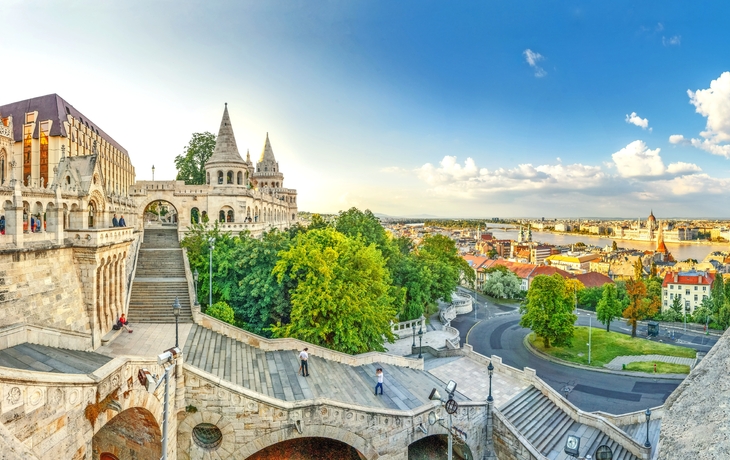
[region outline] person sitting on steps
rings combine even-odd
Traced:
[[[129,332],[127,333],[131,333],[134,331],[129,328],[128,321],[124,313],[122,313],[118,321],[117,320],[117,325],[120,329],[123,328]]]

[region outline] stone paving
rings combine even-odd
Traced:
[[[669,363],[686,365],[692,368],[696,362],[696,358],[686,358],[661,355],[643,355],[639,356],[620,356],[615,358],[610,362],[603,366],[611,370],[622,370],[624,364],[627,364],[635,362],[640,362],[657,361]]]
[[[489,379],[487,371],[487,366],[466,358],[460,358],[455,360],[450,360],[440,366],[430,369],[429,372],[441,380],[447,382],[452,379],[456,381],[458,390],[472,401],[485,401],[489,392]],[[495,401],[495,406],[499,408],[530,385],[505,375],[494,373],[492,381],[492,395]]]
[[[151,357],[156,356],[175,345],[175,324],[157,323],[137,323],[130,326],[134,333],[128,333],[124,330],[113,340],[108,345],[98,348],[97,352],[111,357],[124,356]],[[190,323],[181,323],[179,326],[179,345],[182,346],[185,342],[193,325]]]

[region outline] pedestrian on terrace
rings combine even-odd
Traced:
[[[308,348],[305,348],[300,352],[299,357],[301,363],[300,366],[300,371],[303,376],[307,377],[309,376],[308,367]]]

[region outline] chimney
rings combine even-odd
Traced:
[[[674,275],[674,283],[677,283],[678,281],[678,276],[676,272]]]

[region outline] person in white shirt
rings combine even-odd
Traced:
[[[300,352],[299,356],[300,362],[301,360],[300,370],[303,376],[307,377],[309,376],[308,367],[308,348],[305,348]]]
[[[383,392],[383,388],[384,378],[383,369],[379,367],[376,371],[376,373],[377,383],[375,387],[375,395],[379,394],[378,393],[378,388],[380,388],[380,393],[382,396]]]

